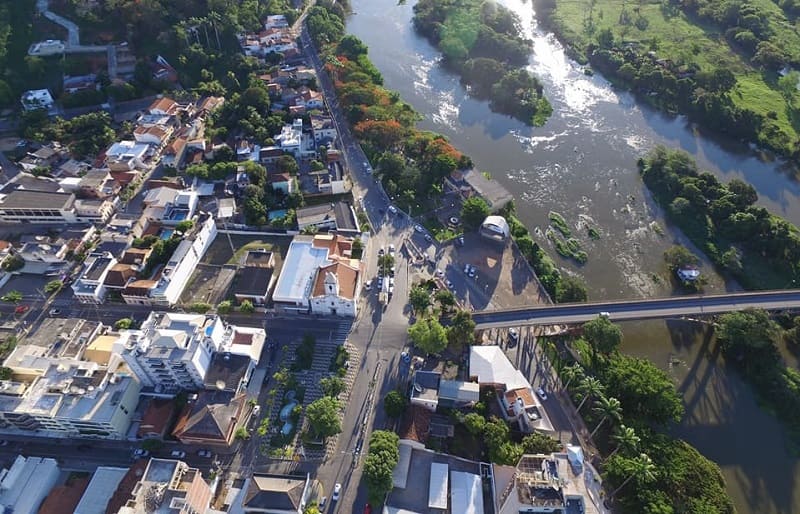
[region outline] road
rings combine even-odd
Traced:
[[[494,328],[513,325],[547,325],[571,323],[581,323],[597,317],[601,313],[607,313],[613,321],[710,315],[742,310],[750,308],[759,308],[767,310],[782,310],[800,307],[800,290],[780,290],[774,291],[743,292],[713,295],[698,295],[651,299],[642,299],[570,304],[545,305],[527,308],[490,310],[474,313],[473,317],[478,329]]]

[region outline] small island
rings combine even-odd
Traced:
[[[514,117],[529,125],[542,126],[552,113],[552,107],[544,95],[542,85],[538,79],[525,69],[532,47],[532,42],[522,37],[518,19],[515,14],[506,8],[495,3],[478,0],[421,0],[414,7],[414,27],[442,52],[445,65],[459,74],[462,82],[476,98],[488,99],[492,110]]]

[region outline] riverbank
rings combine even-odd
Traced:
[[[701,249],[720,270],[733,276],[747,289],[781,289],[797,283],[800,278],[795,264],[800,258],[800,229],[779,216],[775,216],[765,209],[755,205],[758,195],[753,187],[736,178],[727,184],[720,183],[712,174],[700,170],[692,158],[684,152],[658,146],[637,162],[643,181],[671,220],[686,234],[696,247]]]
[[[476,98],[489,100],[492,110],[515,118],[529,125],[542,126],[552,113],[552,107],[543,92],[543,88],[538,78],[524,68],[532,49],[532,41],[522,38],[519,23],[514,14],[504,6],[479,0],[419,0],[414,6],[414,26],[416,31],[425,37],[442,52],[444,64],[460,76],[461,81]]]
[[[796,89],[786,87],[773,64],[763,64],[754,56],[752,60],[726,42],[719,28],[696,20],[676,6],[657,4],[640,4],[636,7],[627,6],[624,0],[595,0],[588,5],[572,0],[535,0],[534,7],[541,22],[569,47],[571,55],[581,62],[588,62],[615,83],[629,89],[646,102],[670,113],[685,113],[700,124],[734,138],[754,143],[787,157],[797,157],[796,143],[800,137],[797,121],[800,96]]]

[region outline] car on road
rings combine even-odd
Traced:
[[[508,332],[509,338],[515,341],[518,340],[519,335],[518,331],[514,328],[509,328]]]
[[[444,275],[444,273],[441,269],[437,269],[435,273],[436,273],[436,276],[441,277],[445,276]]]
[[[139,448],[140,449],[136,449],[133,453],[133,457],[137,459],[142,458],[148,457],[150,454],[150,452],[146,450]]]
[[[370,504],[366,503],[364,509],[364,514],[371,514],[372,509]]]
[[[61,310],[57,308],[56,308],[49,310],[49,315],[51,316],[55,316],[60,314],[61,312]]]
[[[378,289],[381,289],[383,285],[383,277],[381,276],[379,276],[377,280],[377,285]]]
[[[340,483],[336,483],[334,487],[334,491],[332,496],[332,500],[334,501],[338,501],[342,488],[341,484]]]
[[[463,236],[459,236],[457,240],[459,246],[464,246],[465,242],[464,238]]]
[[[15,314],[23,314],[27,312],[30,308],[29,306],[25,305],[19,305],[14,309]]]
[[[419,233],[423,233],[424,232],[424,228],[421,225],[417,224],[414,226],[414,230]]]
[[[433,240],[430,234],[425,234],[425,240],[429,242],[432,242]]]
[[[379,257],[384,255],[385,251],[384,247],[380,247],[379,252],[378,250],[378,255]]]
[[[322,511],[327,501],[327,496],[323,496],[319,502],[317,508],[318,506],[318,510]]]
[[[454,288],[454,284],[448,279],[447,280],[446,278],[445,283],[449,290]]]
[[[543,388],[541,386],[537,388],[536,392],[542,401],[546,401],[548,398],[548,396]]]
[[[469,264],[465,264],[464,269],[464,274],[469,274],[471,267]]]
[[[178,450],[175,450],[171,451],[170,456],[174,458],[184,458],[186,455],[185,451]]]
[[[599,313],[599,316],[605,318],[610,318],[610,313],[606,311],[604,311]]]
[[[210,450],[206,449],[202,449],[197,451],[197,455],[201,457],[207,458],[211,458],[212,457],[212,453]]]
[[[365,290],[370,291],[372,286],[370,281],[366,281],[364,284],[364,286]]]
[[[388,248],[390,250],[388,250],[390,255],[395,253],[395,248],[394,244],[390,244]]]
[[[392,205],[393,206],[389,206],[388,209],[389,213],[393,214],[397,214],[398,211],[396,207]]]

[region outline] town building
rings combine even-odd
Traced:
[[[489,215],[482,223],[479,230],[480,233],[484,238],[499,242],[504,243],[510,239],[510,229],[508,224],[504,217],[496,215]]]
[[[54,106],[54,100],[51,93],[48,89],[39,89],[37,90],[30,90],[25,92],[21,97],[21,103],[25,111],[32,111],[42,109],[50,111]]]
[[[27,242],[14,254],[24,262],[24,266],[21,271],[28,274],[37,274],[49,276],[55,276],[62,272],[67,266],[66,257],[70,249],[67,243],[62,241],[53,242],[45,238],[42,242],[37,241]]]
[[[172,435],[184,444],[188,444],[214,448],[223,452],[235,442],[236,432],[241,428],[246,427],[252,409],[247,400],[247,394],[221,390],[205,390],[191,396],[179,417]]]
[[[147,464],[142,475],[129,492],[123,505],[117,510],[113,510],[118,514],[160,513],[167,514],[204,514],[208,512],[213,494],[208,484],[204,479],[200,470],[191,467],[182,461],[156,458],[151,458]],[[112,506],[110,501],[107,508]]]
[[[321,144],[327,144],[336,140],[337,136],[337,131],[333,119],[329,116],[312,114],[310,117],[311,124],[314,141],[317,146]]]
[[[444,178],[445,192],[455,192],[465,199],[475,196],[482,198],[488,205],[492,212],[497,212],[514,199],[513,195],[498,182],[483,175],[483,173],[475,169],[467,170],[455,170],[451,174]]]
[[[105,165],[112,171],[121,171],[142,170],[147,168],[146,162],[151,154],[150,145],[133,141],[122,141],[113,144],[105,151]]]
[[[273,301],[277,309],[287,312],[314,312],[320,314],[354,316],[357,311],[357,299],[360,293],[360,260],[351,258],[353,239],[337,235],[318,235],[313,237],[297,236],[292,242],[283,263],[283,267],[273,294]]]
[[[340,201],[339,202],[316,205],[295,210],[298,227],[300,231],[311,227],[321,231],[328,230],[334,230],[338,232],[354,236],[360,234],[357,217],[351,204]]]
[[[430,371],[417,370],[414,374],[411,391],[410,404],[423,407],[435,413],[439,406],[450,408],[469,408],[475,405],[480,399],[480,387],[478,383],[462,381],[441,379],[441,373]]]
[[[83,268],[77,280],[75,280],[71,286],[75,299],[82,303],[96,304],[100,304],[104,303],[107,293],[107,289],[104,283],[108,274],[113,267],[117,264],[117,260],[109,253],[95,253],[88,256],[84,263]]]
[[[75,207],[75,195],[70,193],[40,191],[21,189],[17,189],[7,193],[0,193],[0,221],[8,223],[38,223],[67,224],[84,222],[77,215]]]
[[[291,125],[284,125],[280,134],[274,136],[274,140],[279,147],[283,152],[293,154],[295,158],[299,158],[303,149],[303,123],[301,118],[295,119]]]
[[[278,276],[274,273],[274,256],[272,252],[255,250],[247,252],[244,265],[237,270],[234,280],[233,293],[238,303],[248,299],[255,305],[263,305],[267,302]]]
[[[309,474],[283,475],[260,473],[254,473],[252,476],[241,480],[235,484],[239,493],[236,497],[229,511],[232,514],[300,514],[305,510],[312,492],[312,483]]]
[[[180,190],[170,187],[157,187],[148,191],[142,202],[144,207],[142,218],[148,222],[158,221],[166,225],[175,225],[183,221],[192,219],[197,212],[199,204],[199,196],[196,191],[188,190]]]
[[[4,512],[19,514],[37,514],[42,503],[48,494],[58,481],[61,472],[55,459],[38,457],[25,457],[18,454],[10,468],[0,471],[0,505]]]
[[[92,514],[105,513],[110,499],[113,494],[128,471],[128,468],[123,468],[100,466],[94,471],[88,485],[75,509],[73,514]]]

